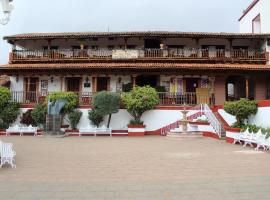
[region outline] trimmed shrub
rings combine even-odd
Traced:
[[[1,108],[5,107],[7,103],[11,100],[11,94],[8,88],[4,87],[1,87],[0,85],[0,108]]]
[[[103,116],[95,110],[93,109],[94,110],[89,110],[88,115],[89,120],[93,123],[92,124],[98,127],[99,127],[100,124],[103,120]]]
[[[82,114],[83,113],[79,110],[74,110],[70,113],[69,113],[68,117],[70,122],[70,124],[73,130],[77,129],[77,126],[81,118]]]
[[[11,124],[16,120],[19,114],[19,104],[15,102],[8,102],[4,108],[1,108],[0,117],[0,129],[7,129],[10,125]]]
[[[237,120],[237,124],[241,125],[246,123],[243,122],[251,115],[257,113],[257,105],[255,101],[253,101],[246,99],[242,98],[238,101],[230,102],[225,102],[224,109],[226,112],[230,114],[235,116]]]
[[[46,120],[47,108],[45,104],[37,104],[33,110],[32,109],[31,115],[35,123],[40,126],[45,127]]]
[[[94,97],[92,107],[93,105],[94,110],[102,116],[105,117],[103,116],[109,115],[109,116],[107,124],[108,129],[110,124],[112,114],[116,113],[119,111],[120,103],[120,95],[118,94],[105,91],[104,91],[97,93]]]
[[[122,98],[123,103],[124,103],[127,110],[133,117],[136,122],[139,122],[143,113],[154,108],[154,106],[158,104],[159,100],[158,95],[155,89],[149,86],[144,86],[146,87],[135,87],[132,91],[127,93],[123,93]]]

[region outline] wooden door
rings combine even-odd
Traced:
[[[80,92],[81,90],[81,78],[79,77],[68,77],[67,80],[67,91],[72,92]]]
[[[102,91],[108,91],[109,89],[109,83],[110,85],[109,81],[109,77],[97,77],[97,92]]]

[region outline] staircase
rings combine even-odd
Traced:
[[[213,113],[219,122],[221,126],[221,138],[225,138],[226,136],[226,134],[225,127],[229,125],[224,121],[224,120],[220,114],[219,115],[218,111],[214,111]]]

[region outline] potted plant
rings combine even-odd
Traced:
[[[128,135],[131,136],[141,136],[145,135],[145,127],[146,127],[141,120],[141,117],[143,113],[149,110],[153,109],[153,107],[159,103],[159,100],[158,95],[155,89],[149,86],[144,86],[146,87],[136,87],[130,92],[124,93],[122,96],[122,100],[128,112],[132,115],[133,119],[134,120],[131,120],[128,126]]]
[[[69,123],[70,121],[71,130],[66,131],[68,132],[78,132],[77,126],[81,118],[82,114],[83,113],[79,110],[75,110],[70,113],[68,115]]]

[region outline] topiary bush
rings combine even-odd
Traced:
[[[45,127],[46,119],[47,112],[47,108],[45,104],[40,104],[42,103],[38,104],[34,107],[34,108],[31,113],[31,116],[36,124],[39,126],[44,128]]]
[[[116,113],[119,111],[120,103],[120,95],[118,94],[105,91],[103,91],[98,93],[94,96],[92,105],[94,109],[98,113],[104,117],[104,116],[109,115],[107,125],[108,129],[110,124],[112,114]]]
[[[20,112],[19,111],[19,104],[11,100],[11,95],[10,91],[6,88],[4,87],[0,87],[0,129],[7,129],[17,118]]]
[[[46,97],[46,105],[48,102],[48,100],[56,102],[54,101],[61,99],[67,100],[68,103],[64,106],[61,112],[62,114],[66,114],[71,112],[77,107],[78,103],[78,96],[73,92],[54,92],[50,94]]]
[[[127,93],[123,93],[122,98],[122,100],[127,110],[133,117],[135,121],[139,122],[143,113],[154,108],[154,106],[158,104],[159,102],[159,98],[157,93],[155,89],[149,86],[146,86],[142,87],[135,87],[132,91]]]
[[[82,114],[83,113],[79,110],[73,110],[68,116],[70,124],[73,130],[77,129],[77,126],[81,118]]]
[[[237,121],[237,126],[241,126],[241,125],[245,124],[245,120],[248,119],[249,116],[253,114],[256,114],[258,109],[255,101],[252,101],[247,99],[241,98],[240,100],[232,102],[225,102],[224,109],[226,112],[230,114],[235,116]]]
[[[103,120],[103,116],[95,110],[93,109],[91,110],[89,110],[88,115],[89,120],[93,123],[92,124],[98,127],[99,127],[100,124]]]

